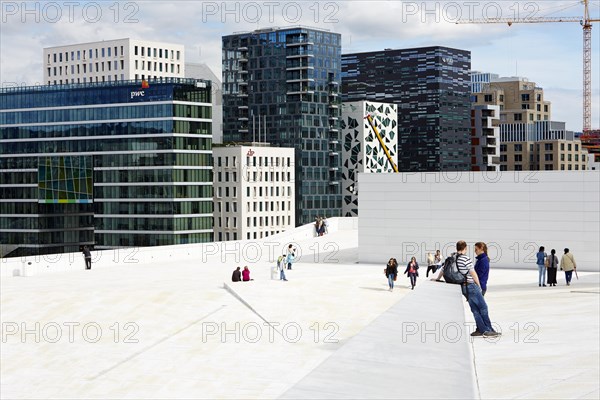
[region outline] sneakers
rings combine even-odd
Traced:
[[[497,337],[501,335],[501,334],[495,331],[487,331],[483,333],[484,338],[485,337]]]
[[[472,337],[483,337],[483,333],[477,330],[473,332],[469,335]]]

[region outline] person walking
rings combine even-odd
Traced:
[[[84,246],[82,251],[85,261],[86,270],[90,270],[92,265],[91,260],[91,253],[87,245],[85,246]]]
[[[277,265],[278,269],[280,272],[280,280],[287,281],[285,274],[285,270],[286,268],[285,264],[286,258],[285,254],[280,255],[277,260]]]
[[[476,262],[474,268],[477,275],[479,279],[482,295],[484,297],[487,290],[487,284],[489,273],[489,258],[487,254],[487,245],[483,242],[477,242],[474,247],[476,256]]]
[[[547,256],[547,255],[544,250],[546,249],[542,245],[539,249],[538,253],[536,255],[536,263],[538,267],[538,270],[539,274],[538,279],[539,287],[546,287],[545,281],[546,279],[546,271],[545,260]]]
[[[416,281],[418,276],[418,271],[417,271],[419,267],[415,257],[412,257],[410,262],[408,264],[403,274],[407,274],[410,279],[411,285],[411,290],[413,290],[416,285]]]
[[[433,273],[435,273],[437,266],[435,262],[435,258],[433,254],[432,253],[428,253],[427,256],[427,268],[426,277],[428,277],[430,271]]]
[[[560,267],[565,273],[565,278],[568,286],[570,286],[573,271],[576,271],[576,264],[572,253],[569,253],[569,248],[564,248],[564,254],[561,259],[560,263]]]
[[[390,258],[386,266],[385,273],[388,280],[389,290],[389,291],[393,291],[394,287],[394,282],[396,279],[398,271],[397,266],[398,268],[397,262],[395,258]]]
[[[547,259],[548,263],[547,274],[547,281],[548,285],[552,286],[556,286],[557,280],[556,281],[557,273],[557,269],[559,262],[559,261],[556,255],[556,251],[557,250],[553,249],[551,250],[551,254]]]

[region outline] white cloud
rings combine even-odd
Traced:
[[[0,32],[0,81],[33,84],[42,79],[42,47],[128,37],[185,44],[187,61],[207,63],[218,76],[221,70],[221,36],[239,32],[274,26],[304,25],[328,29],[342,34],[343,52],[362,52],[382,49],[440,45],[470,50],[472,54],[473,68],[505,75],[523,75],[546,89],[546,97],[553,103],[554,117],[567,121],[569,129],[579,130],[581,126],[581,56],[582,48],[581,27],[577,24],[514,25],[510,28],[503,24],[455,25],[458,9],[463,17],[480,17],[496,13],[496,5],[501,5],[502,17],[512,16],[517,9],[522,17],[526,16],[526,3],[554,11],[554,15],[579,15],[583,10],[572,2],[558,1],[533,2],[529,1],[494,2],[442,1],[289,1],[271,2],[262,0],[253,2],[193,1],[179,1],[99,2],[102,12],[98,22],[92,23],[94,7],[83,13],[86,2],[79,3],[70,22],[67,8],[63,8],[63,18],[54,24],[47,21],[52,15],[40,15],[40,22],[36,23],[33,15],[7,14],[4,7]],[[596,27],[594,31],[593,89],[595,94],[594,126],[600,126],[598,97],[600,82],[598,70],[600,66],[600,30]],[[536,11],[536,16],[544,15],[543,11]],[[599,13],[597,5],[592,11]],[[32,10],[34,3],[27,3]]]

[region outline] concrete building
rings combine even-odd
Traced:
[[[471,171],[498,171],[500,167],[500,134],[499,125],[500,115],[499,106],[478,106],[476,105],[472,107],[471,116],[471,141],[472,145],[471,162]]]
[[[394,169],[387,157],[384,150],[366,118],[367,113],[371,115],[394,163],[397,158],[398,142],[397,108],[395,104],[382,103],[367,101],[358,101],[342,103],[342,135],[343,140],[342,149],[342,172],[343,216],[349,217],[358,215],[358,173],[393,173]]]
[[[397,104],[398,109],[398,166],[401,171],[468,171],[471,167],[470,112],[470,83],[471,55],[469,51],[438,46],[421,48],[405,49],[388,49],[377,51],[342,55],[342,94],[344,102],[349,101],[365,100]]]
[[[214,226],[215,240],[222,241],[232,240],[261,239],[287,230],[295,226],[295,201],[294,148],[272,147],[264,143],[252,143],[247,145],[235,146],[221,146],[213,148],[214,172]]]
[[[124,38],[120,39],[49,47],[43,49],[43,71],[44,81],[49,85],[57,85],[77,83],[106,82],[140,80],[154,80],[162,78],[185,78],[185,70],[184,45]]]
[[[542,140],[538,141],[529,141],[501,143],[500,148],[501,152],[500,159],[502,171],[541,170],[584,170],[588,169],[588,151],[581,145],[581,141],[577,140]]]
[[[301,27],[271,28],[222,36],[223,88],[223,142],[253,142],[264,136],[264,141],[281,146],[291,146],[295,148],[296,168],[296,225],[311,223],[318,216],[340,216],[342,207],[340,168],[340,156],[332,155],[340,152],[339,121],[341,69],[341,35],[324,30]]]
[[[13,256],[76,252],[83,245],[105,248],[149,246],[207,242],[212,240],[213,195],[212,190],[211,82],[168,78],[152,83],[144,89],[135,81],[57,85],[0,89],[0,126],[2,133],[0,140],[0,243],[4,244],[3,255],[12,252]]]
[[[482,91],[473,93],[472,98],[474,105],[496,105],[500,107],[501,117],[500,123],[518,123],[525,122],[546,121],[551,120],[551,103],[544,100],[544,93],[542,88],[522,77],[511,77],[507,78],[497,78],[491,79],[491,83],[482,85]]]

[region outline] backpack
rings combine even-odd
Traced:
[[[457,284],[464,284],[467,280],[466,275],[459,271],[457,264],[457,259],[458,255],[454,254],[448,257],[447,258],[444,263],[443,268],[443,277],[446,283]]]

